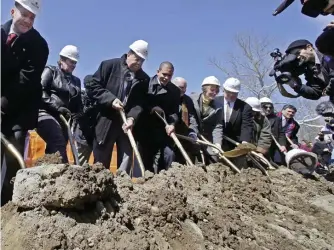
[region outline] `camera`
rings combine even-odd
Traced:
[[[300,84],[301,84],[300,75],[313,71],[313,65],[305,61],[304,58],[299,56],[300,51],[302,48],[291,48],[287,50],[284,56],[277,47],[270,55],[275,61],[274,67],[269,74],[270,77],[274,77],[277,83],[278,88],[282,95],[286,97],[295,98],[300,96],[298,95],[294,95],[287,92],[283,86],[284,84],[288,84],[292,88]]]
[[[301,11],[304,15],[315,18],[319,16],[320,14],[325,16],[329,14],[334,14],[334,5],[332,1],[330,0],[301,0],[301,3],[303,6]],[[274,12],[273,15],[275,16],[281,13],[282,12],[294,2],[294,0],[284,0],[277,8]]]

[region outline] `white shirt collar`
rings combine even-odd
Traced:
[[[9,34],[13,34],[13,33],[17,35],[18,36],[20,35],[18,33],[14,31],[14,27],[13,23],[10,27],[10,29]]]
[[[229,103],[229,104],[232,108],[234,105],[235,101],[233,102],[229,101],[231,102],[229,102],[224,98],[224,104],[227,105]]]

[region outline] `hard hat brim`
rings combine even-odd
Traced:
[[[214,83],[202,83],[201,87],[202,86],[204,86],[211,85],[220,87],[220,84]]]
[[[141,53],[136,51],[136,50],[132,45],[132,43],[129,47],[134,53],[140,57],[145,60],[148,58]]]
[[[261,109],[253,108],[252,109],[253,111],[258,112],[262,112],[262,110]]]
[[[65,55],[64,56],[61,52],[59,55],[63,57],[67,58],[73,61],[78,62],[78,59],[76,58]]]
[[[241,90],[236,90],[229,87],[224,87],[226,86],[222,87],[225,89],[223,90],[226,90],[230,92],[237,93],[241,92],[239,91]]]

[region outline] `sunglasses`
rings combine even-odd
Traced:
[[[263,109],[273,109],[273,106],[269,105],[265,105],[264,104]]]

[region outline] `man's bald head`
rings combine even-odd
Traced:
[[[187,82],[184,78],[180,77],[176,77],[172,80],[172,84],[173,83],[178,87],[180,88],[181,92],[181,96],[182,96],[186,93],[187,87]]]

